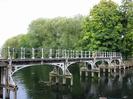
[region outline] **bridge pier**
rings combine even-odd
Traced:
[[[7,87],[5,90],[5,99],[10,99],[10,91]]]
[[[98,77],[100,78],[101,77],[100,70],[98,73]]]
[[[4,87],[3,85],[5,85],[6,81],[6,74],[7,68],[7,64],[3,62],[0,62],[0,75],[1,73],[0,78],[0,99],[3,99],[4,97],[4,89],[3,91]]]
[[[116,73],[116,68],[114,66],[113,72]]]
[[[103,70],[104,74],[106,71],[106,69],[104,67]]]
[[[51,84],[55,83],[59,83],[59,69],[56,65],[53,70],[53,72],[52,70],[49,74],[49,81]]]
[[[91,77],[94,77],[94,72],[91,72]]]
[[[87,77],[88,75],[88,71],[89,71],[86,64],[84,64],[84,65],[80,67],[80,77],[82,77],[82,73],[85,72],[85,76]]]
[[[57,66],[55,66],[53,70],[53,72],[52,70],[49,74],[49,81],[51,84],[55,84],[59,83],[60,77],[62,80],[62,84],[65,85],[68,79],[70,80],[70,84],[72,87],[73,83],[73,78],[72,74],[68,72],[68,70],[65,71],[65,74],[61,75],[59,73],[59,67]]]
[[[109,69],[108,67],[108,73],[112,72],[111,71],[110,67]]]
[[[3,81],[3,73],[4,75],[3,71],[4,73],[4,67],[0,67],[0,71],[1,75],[0,76],[0,99],[3,99],[3,85],[2,87]]]
[[[73,76],[71,75],[64,75],[62,79],[62,84],[65,85],[68,79],[70,80],[70,84],[72,87],[73,83]]]
[[[0,62],[0,75],[1,73],[0,78],[0,99],[10,99],[10,91],[13,90],[15,97],[14,95],[14,99],[18,98],[17,97],[17,87],[13,81],[11,77],[11,71],[12,73],[11,68],[12,70],[10,62],[8,66],[8,64],[4,62]]]
[[[9,66],[5,66],[8,68],[5,68],[5,73],[4,71],[5,75],[4,73],[5,77],[5,87],[6,85],[5,92],[5,97],[6,99],[10,99],[10,95],[9,82],[10,82],[9,75]]]

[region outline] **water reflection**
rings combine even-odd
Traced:
[[[99,99],[100,96],[108,97],[108,99],[133,99],[133,93],[132,95],[133,89],[133,71],[131,70],[116,73],[108,74],[102,74],[101,78],[98,79],[97,77],[91,78],[90,75],[91,75],[90,73],[88,77],[84,77],[80,78],[79,71],[79,66],[76,65],[69,68],[71,73],[73,74],[74,85],[72,87],[69,85],[64,85],[58,84],[51,86],[49,86],[43,82],[49,80],[49,78],[48,76],[50,71],[52,71],[52,67],[48,66],[39,66],[26,68],[22,70],[17,72],[14,76],[14,78],[19,88],[18,91],[18,99]]]

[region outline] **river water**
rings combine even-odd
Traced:
[[[73,75],[73,83],[74,83],[72,87],[68,84],[66,85],[57,84],[52,86],[48,86],[45,82],[49,80],[49,72],[53,70],[51,69],[54,67],[45,65],[43,66],[36,66],[25,68],[17,72],[13,75],[13,77],[18,86],[17,99],[99,99],[99,97],[107,97],[107,99],[133,99],[133,70],[129,70],[123,71],[122,72],[101,74],[101,77],[99,78],[95,77],[93,78],[92,79],[90,75],[87,77],[84,76],[80,77],[79,72],[79,66],[77,65],[70,66],[69,70]]]

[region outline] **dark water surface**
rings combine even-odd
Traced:
[[[26,68],[19,71],[15,73],[13,77],[19,88],[17,93],[18,93],[17,99],[98,99],[102,96],[107,97],[107,99],[133,99],[133,70],[127,70],[122,72],[109,74],[103,74],[101,78],[98,79],[97,77],[91,78],[89,75],[87,78],[83,77],[81,78],[79,75],[79,67],[78,65],[72,66],[69,69],[70,71],[73,75],[74,84],[72,87],[69,85],[64,86],[59,84],[60,85],[49,86],[45,83],[43,82],[48,81],[49,77],[49,73],[52,69],[52,67],[50,66],[44,65],[46,66],[35,66]]]

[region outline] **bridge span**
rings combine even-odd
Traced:
[[[100,71],[101,69],[104,73],[107,69],[109,73],[110,72],[112,71],[117,72],[117,70],[121,69],[125,69],[126,67],[123,61],[121,53],[117,52],[107,52],[91,51],[87,51],[69,50],[59,49],[53,50],[55,49],[36,48],[8,48],[10,47],[1,49],[0,60],[1,80],[1,87],[6,89],[8,94],[7,93],[6,97],[9,97],[9,93],[12,89],[15,93],[14,99],[16,99],[16,95],[17,85],[13,82],[12,75],[19,70],[30,66],[44,64],[48,64],[49,66],[53,66],[53,72],[52,70],[49,74],[49,81],[50,83],[54,82],[58,83],[59,81],[58,77],[61,75],[62,75],[62,83],[65,84],[67,79],[70,79],[70,84],[73,85],[73,76],[70,72],[68,68],[70,66],[73,64],[77,63],[81,63],[82,64],[80,67],[80,76],[82,76],[82,72],[85,72],[86,76],[88,75],[88,72],[91,72],[93,78],[95,72],[98,73],[98,77],[100,77]],[[63,71],[60,74],[59,70]],[[89,68],[88,69],[88,64],[91,67]],[[1,95],[3,91],[4,90],[1,90]],[[3,97],[3,95],[0,96]]]

